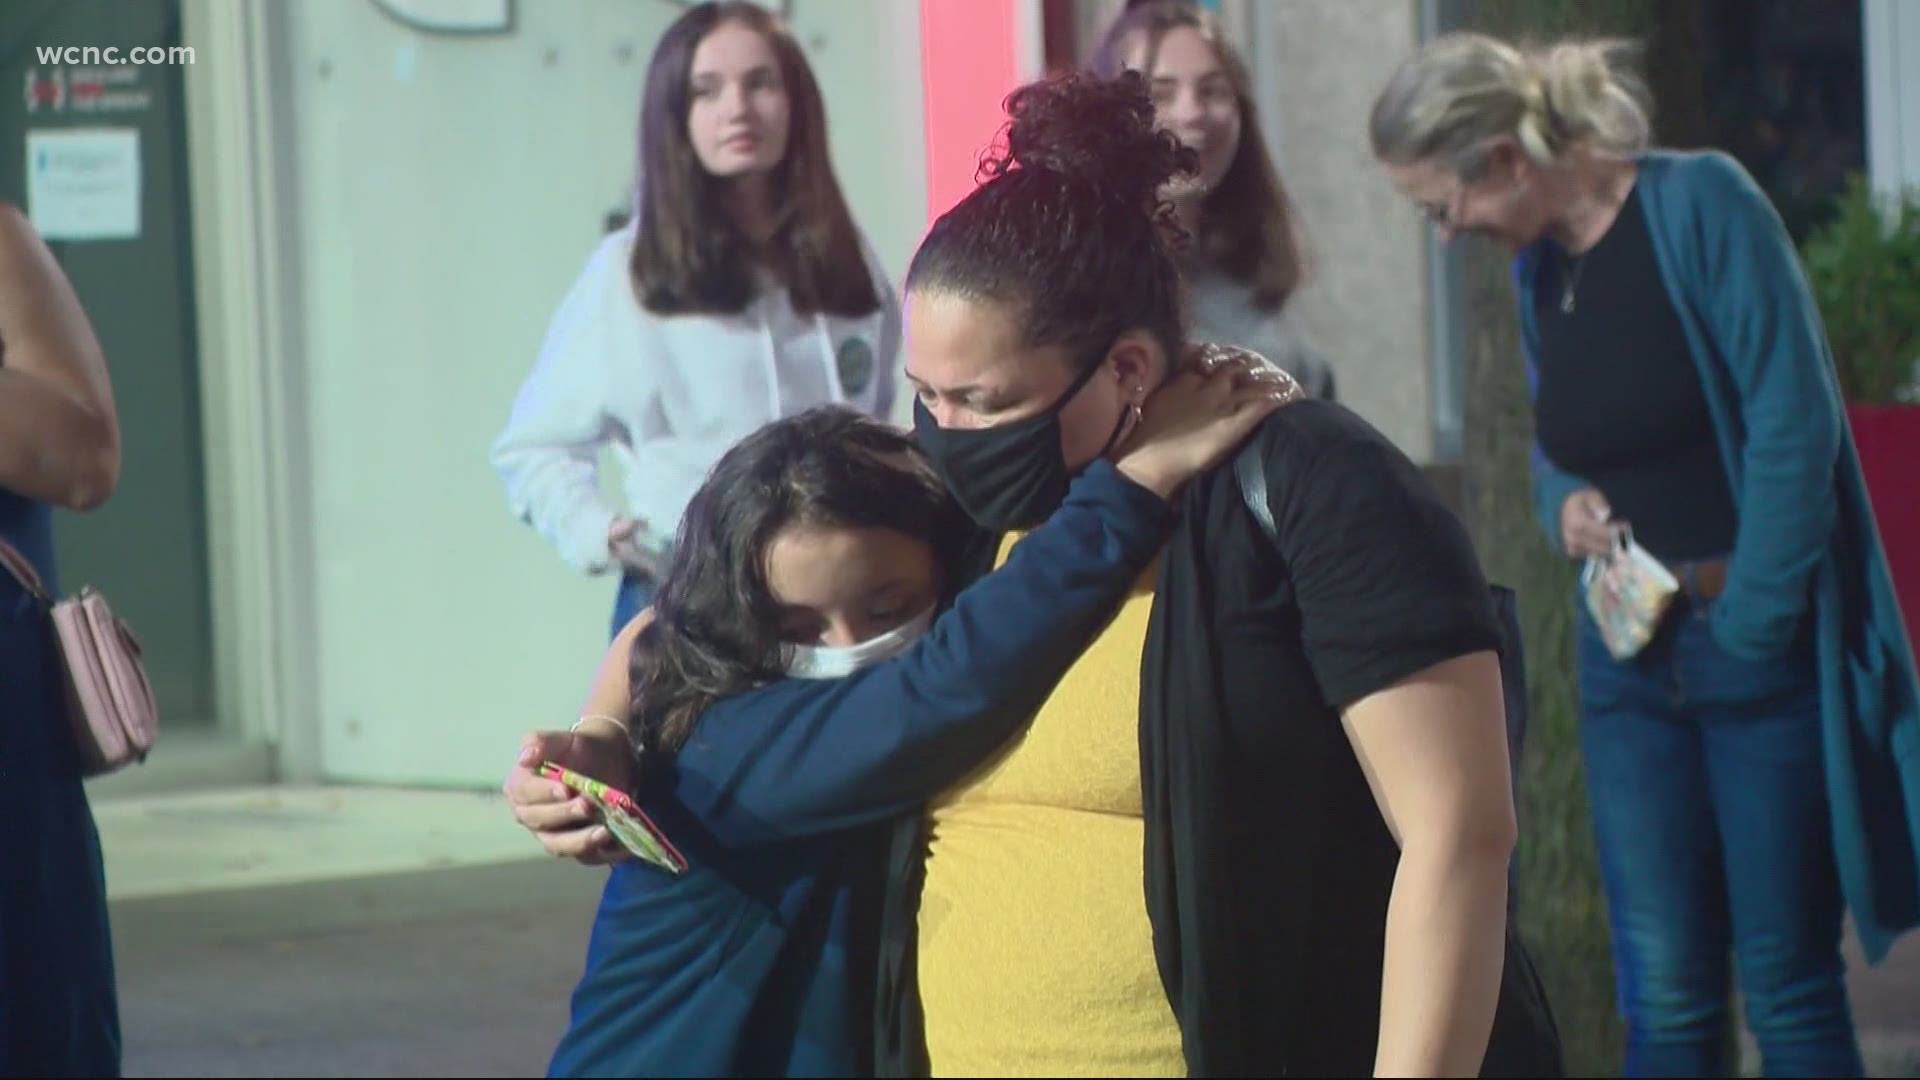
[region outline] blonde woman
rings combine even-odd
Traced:
[[[1623,530],[1672,570],[1683,591],[1647,648],[1627,660],[1611,655],[1583,604],[1577,617],[1583,748],[1612,933],[1620,1006],[1628,1024],[1627,1075],[1727,1076],[1728,949],[1737,957],[1743,999],[1769,1075],[1859,1076],[1863,1070],[1843,979],[1840,925],[1848,904],[1870,957],[1918,921],[1914,808],[1920,805],[1920,725],[1912,660],[1841,405],[1819,316],[1780,218],[1748,174],[1724,153],[1653,150],[1645,99],[1616,42],[1568,42],[1531,52],[1479,34],[1437,38],[1395,72],[1371,113],[1372,149],[1388,176],[1446,236],[1473,232],[1511,247],[1537,436],[1532,473],[1541,526],[1569,557],[1606,556]]]

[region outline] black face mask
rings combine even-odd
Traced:
[[[1013,423],[981,429],[943,429],[917,398],[914,405],[915,436],[961,508],[981,527],[994,531],[1025,530],[1041,523],[1064,502],[1072,475],[1063,456],[1059,415],[1104,364],[1090,364],[1052,405],[1039,415]],[[1105,455],[1119,438],[1127,417],[1123,412],[1099,457]]]

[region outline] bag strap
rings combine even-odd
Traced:
[[[31,562],[15,546],[0,538],[0,564],[30,593],[45,603],[50,599],[41,578]]]
[[[1248,508],[1270,540],[1278,542],[1277,526],[1268,499],[1268,487],[1264,460],[1258,440],[1252,440],[1235,455],[1233,463],[1234,474]]]

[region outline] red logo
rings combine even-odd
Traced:
[[[25,74],[24,94],[26,111],[30,113],[37,112],[43,105],[55,111],[62,109],[66,103],[67,87],[65,72],[63,68],[54,68],[44,78],[36,68],[29,68]]]
[[[105,92],[106,88],[105,81],[97,76],[83,80],[77,78],[71,81],[70,91],[76,108],[83,108],[98,102]]]

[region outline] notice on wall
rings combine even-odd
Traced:
[[[139,130],[134,128],[64,128],[32,130],[27,133],[27,215],[35,228],[45,239],[71,241],[132,239],[141,235],[141,183]]]

